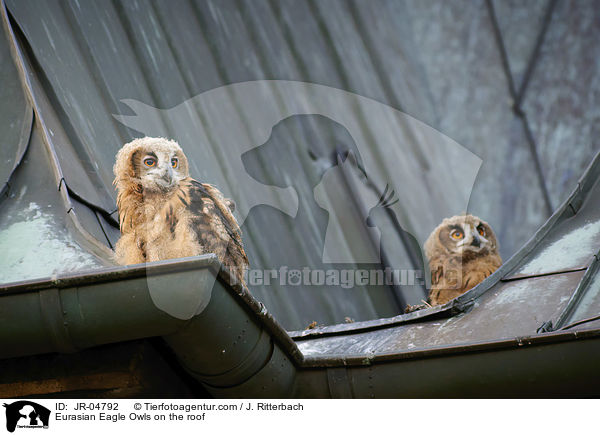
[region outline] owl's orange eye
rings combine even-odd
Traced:
[[[479,227],[478,228],[478,232],[481,236],[485,236],[486,233],[484,228],[481,226]]]
[[[156,165],[156,159],[152,158],[148,158],[144,159],[144,164],[149,167],[152,167]]]
[[[450,233],[450,237],[455,240],[461,240],[464,236],[463,232],[459,230],[455,229]]]
[[[173,168],[177,168],[178,166],[178,159],[176,158],[172,158],[171,161],[171,165]]]

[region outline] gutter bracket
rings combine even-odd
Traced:
[[[450,317],[451,317],[467,312],[471,310],[475,304],[475,300],[471,299],[464,302],[461,302],[453,304],[450,309]]]
[[[350,381],[348,375],[347,367],[334,367],[332,368],[327,368],[327,378],[329,390],[332,398],[337,399],[347,399],[354,398]]]
[[[47,327],[48,333],[57,350],[63,353],[73,353],[79,350],[73,343],[68,330],[68,323],[65,316],[66,313],[63,308],[59,288],[52,288],[37,293],[39,294],[42,319]]]
[[[544,322],[536,331],[537,334],[552,332],[554,331],[553,323],[552,320],[551,320]]]
[[[581,183],[579,181],[576,187],[571,200],[569,203],[569,207],[575,216],[577,214],[581,207],[583,203],[583,199]]]

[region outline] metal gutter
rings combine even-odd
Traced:
[[[219,272],[220,266],[215,254],[130,266],[109,268],[97,273],[85,273],[0,285],[0,359],[54,352],[76,352],[83,349],[104,344],[157,336],[162,336],[185,368],[208,388],[220,390],[220,396],[227,395],[227,389],[236,386],[261,373],[276,361],[278,376],[267,369],[269,379],[278,379],[265,394],[280,397],[291,395],[296,368],[303,359],[295,344],[261,304],[240,287],[235,288],[227,284],[229,277]]]
[[[168,290],[171,298],[182,298],[189,303],[191,298],[181,286],[161,289],[158,285],[150,288],[151,280],[159,280],[173,272],[173,264],[166,263],[147,267],[143,265],[120,268],[111,268],[99,273],[89,273],[9,284],[0,287],[0,317],[2,324],[0,335],[0,359],[51,352],[75,352],[82,349],[102,344],[171,333],[182,327],[185,320],[176,316],[170,307],[161,305],[161,292]],[[179,274],[191,274],[201,282],[212,278],[210,266],[216,261],[215,256],[208,256],[185,264]]]
[[[416,360],[461,355],[472,353],[496,351],[508,351],[531,347],[563,343],[571,341],[591,339],[596,340],[600,339],[600,328],[580,331],[568,332],[561,331],[539,335],[519,337],[515,338],[436,347],[410,350],[397,353],[383,353],[372,355],[334,355],[326,357],[306,357],[303,362],[303,367],[330,367],[369,366],[374,364],[395,361]]]
[[[342,355],[304,359],[287,334],[257,300],[240,288],[235,289],[227,284],[227,276],[216,274],[220,266],[214,255],[108,269],[100,273],[88,273],[3,285],[0,289],[0,359],[50,352],[75,352],[86,347],[161,335],[185,369],[216,397],[333,397],[337,390],[324,389],[323,381],[334,375],[330,370],[353,369],[360,370],[351,376],[351,397],[366,397],[354,387],[369,378],[384,376],[375,374],[379,369],[401,374],[413,360],[423,367],[438,360],[471,355],[500,354],[507,358],[526,349],[567,345],[572,342],[584,343],[592,352],[599,347],[600,330],[563,331],[535,336],[373,355]],[[172,306],[161,305],[161,295],[185,308],[192,307],[187,316]],[[376,394],[390,395],[398,385],[391,377],[387,389],[381,387]],[[436,377],[438,368],[428,373]],[[555,370],[564,370],[558,364]]]

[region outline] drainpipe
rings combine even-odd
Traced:
[[[87,273],[10,284],[0,287],[0,359],[54,352],[68,353],[99,345],[157,336],[163,337],[187,371],[217,397],[290,397],[293,393],[297,365],[301,360],[301,355],[292,340],[266,311],[263,305],[241,290],[230,287],[218,273],[220,265],[214,254],[202,256],[163,261],[150,264],[108,268],[99,273]]]

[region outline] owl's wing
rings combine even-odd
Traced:
[[[441,294],[444,290],[445,285],[444,274],[444,267],[443,262],[432,260],[429,264],[431,279],[431,287],[429,293],[429,301],[433,306],[438,305],[443,303],[441,300]]]
[[[226,199],[217,188],[209,184],[201,183],[191,178],[182,183],[181,192],[184,196],[179,198],[185,204],[192,217],[192,224],[198,240],[207,250],[216,254],[223,265],[234,270],[239,277],[248,266],[248,260],[242,244],[241,231],[237,222],[231,211],[233,201]]]
[[[440,262],[431,262],[429,266],[430,266],[431,278],[431,286],[434,287],[438,287],[443,278],[443,264]]]
[[[241,239],[240,241],[241,232],[235,219],[230,210],[230,205],[231,201],[226,200],[221,193],[212,185],[200,183],[195,180],[190,180],[190,209],[195,215],[199,216],[201,211],[216,215],[223,225],[228,237],[241,249]]]

